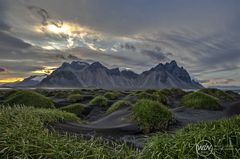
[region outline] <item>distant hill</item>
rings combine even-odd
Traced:
[[[177,65],[176,61],[172,61],[169,63],[164,64],[160,64],[140,74],[127,70],[120,71],[119,68],[110,69],[98,62],[95,62],[91,64],[85,62],[79,61],[74,61],[71,63],[64,63],[57,69],[51,74],[42,80],[37,86],[42,87],[60,87],[83,88],[94,88],[117,89],[135,89],[158,88],[167,88],[174,87],[190,89],[197,88],[201,88],[202,86],[201,84],[192,80],[188,72],[184,68]]]
[[[13,83],[7,83],[0,86],[4,87],[34,87],[40,83],[43,79],[47,77],[47,75],[41,75],[37,76],[31,76],[27,78],[22,81],[18,81]]]

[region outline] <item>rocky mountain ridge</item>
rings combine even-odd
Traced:
[[[134,72],[129,70],[125,70],[121,71],[117,68],[110,69],[106,67],[99,62],[95,62],[91,64],[85,62],[79,61],[74,61],[71,63],[64,63],[50,75],[41,81],[38,86],[41,87],[58,87],[81,88],[93,88],[116,89],[136,89],[159,88],[167,88],[174,87],[190,89],[197,88],[202,88],[201,84],[192,80],[188,72],[184,68],[177,65],[176,61],[172,61],[169,63],[164,64],[160,63],[160,64],[140,74]]]

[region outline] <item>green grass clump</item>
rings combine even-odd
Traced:
[[[153,94],[159,91],[160,90],[154,89],[148,89],[144,91],[147,93],[152,94]]]
[[[173,118],[173,114],[162,104],[156,101],[155,101],[143,99],[141,100],[139,100],[133,107],[133,117],[139,124],[142,128],[143,128],[144,132],[150,132],[155,130],[159,130],[166,129]]]
[[[64,120],[74,121],[78,121],[79,119],[76,115],[59,110],[55,109],[48,109],[28,107],[3,107],[3,105],[0,109],[0,158],[40,158],[63,159],[70,159],[87,158],[91,159],[98,158],[127,158],[129,155],[129,158],[134,158],[138,153],[124,144],[111,143],[112,149],[110,146],[110,142],[105,142],[99,139],[92,139],[86,140],[79,136],[72,136],[65,134],[60,135],[55,132],[50,133],[46,127],[49,123],[60,122]]]
[[[53,95],[57,98],[67,98],[69,96],[69,92],[67,91],[56,91],[58,92],[54,91],[55,94]]]
[[[68,96],[68,101],[73,102],[81,102],[84,98],[84,96],[80,94],[72,94]]]
[[[190,107],[197,109],[202,109],[217,110],[222,109],[222,106],[220,105],[220,101],[216,98],[212,96],[199,92],[194,92],[184,96],[181,100],[181,103],[183,106]]]
[[[171,96],[172,95],[172,91],[170,89],[164,88],[165,89],[161,89],[160,92],[166,96]]]
[[[107,106],[108,102],[107,98],[106,98],[103,96],[97,96],[89,102],[91,103],[90,104],[94,105],[105,106],[103,107]]]
[[[173,88],[169,89],[165,88],[165,89],[160,90],[161,93],[168,97],[171,97],[169,96],[174,97],[179,97],[180,95],[180,97],[185,95],[187,93],[185,91],[179,88]]]
[[[131,106],[131,103],[125,100],[121,100],[119,101],[118,101],[113,104],[112,105],[107,111],[108,115],[109,114],[121,108]]]
[[[233,101],[234,99],[234,97],[227,93],[222,90],[211,88],[205,88],[198,91],[215,97],[221,100],[222,101]]]
[[[76,104],[73,104],[66,106],[60,108],[61,110],[75,114],[79,116],[81,115],[85,108],[85,105],[78,103],[74,103]]]
[[[52,100],[38,93],[31,91],[17,91],[13,93],[8,95],[5,99],[3,103],[6,105],[12,105],[10,106],[16,105],[20,105],[33,106],[39,108],[54,108],[54,105]]]
[[[196,153],[196,144],[203,140],[207,140],[212,144],[213,148],[213,152],[207,158],[231,159],[240,158],[240,154],[239,150],[240,144],[240,116],[236,116],[232,118],[216,121],[208,122],[204,122],[196,124],[191,124],[185,128],[177,131],[174,135],[170,134],[160,134],[156,135],[147,143],[142,152],[142,158],[150,159],[161,158],[173,158],[188,159],[203,158]]]
[[[169,90],[173,93],[171,94],[181,95],[185,95],[187,93],[185,91],[179,88],[172,88]]]
[[[119,97],[120,95],[121,97],[121,93],[117,92],[106,92],[104,95],[105,98],[112,100],[118,99]]]
[[[136,96],[140,99],[147,99],[155,101],[157,101],[166,105],[167,105],[167,99],[165,95],[163,95],[160,91],[156,91],[151,94],[146,92],[141,92],[136,94]]]
[[[231,96],[234,100],[236,100],[240,99],[240,94],[239,94],[236,92],[229,90],[227,90],[226,93]]]
[[[77,89],[73,90],[72,89],[71,94],[83,94],[84,92],[84,91]]]

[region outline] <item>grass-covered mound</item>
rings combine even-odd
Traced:
[[[58,98],[67,98],[69,96],[70,92],[68,91],[58,90],[57,92],[55,91],[53,92],[55,97]]]
[[[38,93],[31,91],[16,91],[16,92],[9,94],[5,99],[3,103],[6,105],[12,105],[10,106],[16,105],[20,105],[33,106],[39,108],[54,108],[54,105],[52,100]]]
[[[183,95],[187,93],[183,90],[179,88],[172,88],[169,90],[173,93],[175,93],[179,95]]]
[[[153,131],[158,130],[166,129],[173,118],[173,114],[162,104],[156,101],[155,101],[144,99],[140,100],[133,106],[133,117],[139,124],[146,133],[149,132]]]
[[[76,90],[72,90],[71,93],[72,94],[83,94],[84,92],[85,91],[89,91],[87,90],[74,89]]]
[[[234,99],[234,97],[222,90],[211,88],[205,88],[198,91],[215,97],[221,100],[222,101],[233,101]]]
[[[112,100],[118,99],[121,95],[121,93],[119,92],[106,92],[104,95],[105,98]]]
[[[239,100],[240,98],[240,94],[236,92],[229,90],[227,90],[226,93],[231,96],[234,100]]]
[[[187,94],[186,93],[184,90],[183,90],[179,88],[173,88],[169,89],[165,88],[165,89],[160,90],[161,93],[168,97],[181,97]]]
[[[220,101],[216,98],[212,96],[208,95],[204,93],[198,92],[194,92],[184,96],[181,100],[181,104],[184,106],[193,108],[198,109],[202,109],[217,110],[222,109],[222,106],[220,105]]]
[[[75,114],[79,116],[82,115],[83,110],[84,112],[85,106],[85,105],[78,103],[74,103],[76,104],[73,104],[66,106],[60,108],[61,110]]]
[[[162,89],[159,91],[166,96],[171,96],[172,94],[171,90],[166,88]]]
[[[140,99],[147,99],[155,101],[157,101],[166,105],[167,105],[167,99],[165,95],[164,95],[159,91],[155,91],[151,93],[150,93],[146,91],[142,92],[140,92],[135,95]]]
[[[145,90],[146,93],[153,94],[159,91],[158,89],[149,89]]]
[[[80,94],[72,94],[68,96],[68,101],[73,102],[81,102],[84,98],[84,96]]]
[[[89,102],[91,103],[89,104],[102,106],[104,107],[107,106],[108,102],[107,98],[106,98],[103,96],[97,96]]]
[[[124,107],[128,107],[131,106],[131,103],[125,100],[120,100],[118,101],[113,104],[112,105],[107,111],[108,115],[109,114]]]
[[[213,147],[213,152],[207,158],[231,159],[240,158],[240,154],[239,150],[240,144],[240,116],[237,116],[230,119],[209,122],[205,122],[196,124],[192,124],[185,128],[177,131],[175,135],[160,134],[153,137],[144,148],[142,152],[142,156],[149,159],[162,158],[177,158],[186,159],[205,158],[200,156],[196,152],[196,144],[202,141],[202,140],[206,140],[210,142]]]
[[[59,135],[55,132],[51,133],[44,127],[49,123],[66,120],[75,121],[80,120],[73,114],[54,109],[47,109],[28,107],[0,107],[0,158],[4,159],[7,158],[41,158],[62,159],[95,158],[135,158],[136,152],[131,149],[125,145],[120,145],[113,143],[111,144],[112,148],[110,147],[109,143],[105,143],[101,140],[89,139],[91,140],[86,140],[80,137],[65,135]]]

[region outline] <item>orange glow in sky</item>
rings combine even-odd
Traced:
[[[0,83],[10,83],[20,81],[21,81],[25,78],[15,77],[10,78],[0,79]]]

